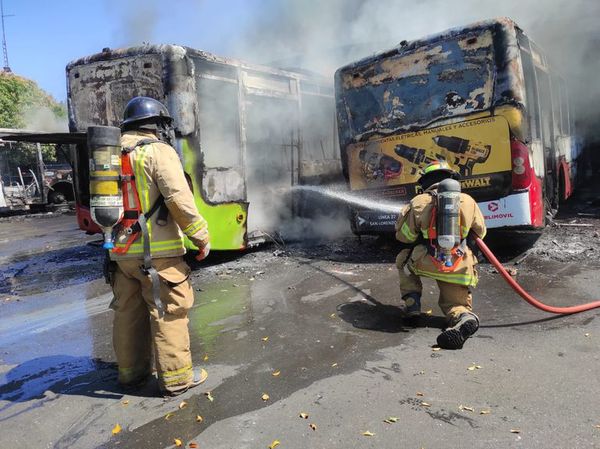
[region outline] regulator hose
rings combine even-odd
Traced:
[[[600,307],[600,301],[596,301],[576,306],[562,307],[549,306],[541,302],[526,292],[512,277],[494,255],[484,242],[480,238],[476,238],[476,243],[486,257],[490,262],[498,271],[507,282],[526,302],[539,309],[550,313],[567,315],[568,314],[574,314]]]

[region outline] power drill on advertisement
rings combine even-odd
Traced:
[[[471,176],[475,163],[482,163],[486,161],[491,152],[491,145],[486,145],[481,142],[463,139],[459,137],[439,135],[433,138],[435,144],[454,154],[454,158],[447,158],[454,166],[458,167],[461,176]]]

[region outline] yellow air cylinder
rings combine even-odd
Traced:
[[[120,143],[121,133],[119,128],[106,126],[88,126],[87,141],[90,154],[90,211],[92,220],[102,229],[104,236],[104,243],[103,248],[110,249],[114,247],[112,234],[113,228],[123,217],[123,201],[121,189],[121,147]]]

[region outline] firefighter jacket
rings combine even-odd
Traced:
[[[477,260],[470,248],[466,247],[465,253],[453,272],[444,272],[439,270],[430,253],[429,229],[431,225],[431,216],[435,206],[435,196],[426,192],[413,198],[400,214],[395,227],[396,231],[396,239],[406,244],[417,243],[407,261],[408,269],[415,274],[454,284],[469,286],[475,286],[478,280],[475,268]],[[471,196],[460,193],[460,209],[459,213],[460,219],[461,238],[465,240],[471,230],[479,237],[483,238],[486,233],[484,218],[477,204]]]
[[[207,223],[197,210],[193,195],[187,181],[179,158],[175,150],[166,143],[160,142],[142,145],[135,148],[129,155],[135,179],[135,184],[142,212],[147,213],[162,194],[169,212],[166,224],[161,225],[157,223],[157,213],[153,214],[147,222],[150,239],[151,254],[153,258],[181,256],[186,252],[184,245],[184,234],[200,249],[210,242]],[[135,241],[125,254],[111,253],[111,260],[143,258],[144,254],[142,233],[139,233]],[[140,140],[157,138],[152,132],[128,131],[122,135],[121,144],[123,148],[133,148]],[[123,228],[116,233],[115,244],[116,248],[124,248],[129,237]],[[122,193],[131,195],[132,191]]]

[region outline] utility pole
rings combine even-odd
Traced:
[[[3,71],[8,73],[12,72],[9,65],[6,39],[5,30],[5,25],[4,18],[14,16],[12,15],[5,15],[3,8],[3,0],[0,0],[0,13],[2,25],[2,36],[3,38],[2,42],[3,50],[4,64]]]

